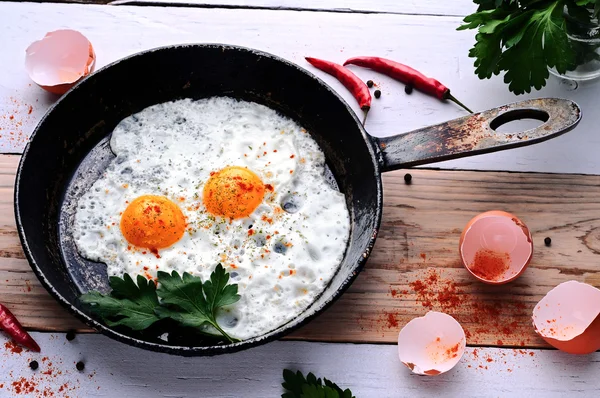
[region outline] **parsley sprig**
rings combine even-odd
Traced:
[[[548,67],[555,68],[558,73],[563,74],[596,56],[595,48],[582,48],[568,37],[567,21],[564,11],[566,6],[569,16],[587,24],[600,13],[600,0],[473,0],[478,6],[478,11],[464,18],[463,23],[457,30],[478,29],[476,43],[469,53],[470,57],[475,58],[475,72],[481,80],[505,72],[504,80],[508,85],[510,91],[516,94],[530,93],[532,87],[539,90],[544,86],[549,75]]]
[[[142,276],[138,275],[136,284],[128,274],[124,274],[123,278],[115,277],[109,277],[109,283],[112,290],[110,294],[104,295],[96,291],[88,292],[80,297],[81,302],[90,305],[93,312],[102,318],[107,325],[116,326],[121,325],[137,331],[146,329],[161,319],[170,318],[182,326],[196,328],[201,332],[206,333],[203,328],[208,325],[212,326],[226,339],[231,342],[240,341],[228,335],[219,325],[217,321],[218,311],[223,307],[237,302],[240,298],[237,284],[229,284],[229,275],[219,263],[208,280],[204,282],[199,277],[186,273],[181,276],[174,270],[171,274],[161,271],[157,273],[158,290],[154,282],[148,280]]]
[[[316,377],[313,373],[309,373],[306,377],[299,371],[295,373],[288,369],[284,369],[283,374],[284,382],[281,384],[286,391],[281,398],[355,398],[349,389],[343,390],[336,384],[325,378],[321,379]]]

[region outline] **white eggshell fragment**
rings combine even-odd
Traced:
[[[600,290],[588,284],[575,281],[569,281],[560,284],[554,288],[534,307],[532,320],[536,331],[544,340],[554,347],[566,352],[574,354],[588,354],[600,349]]]
[[[44,38],[31,44],[26,50],[26,56],[25,65],[27,72],[32,80],[41,87],[55,94],[63,94],[81,79],[93,71],[95,60],[95,55],[92,45],[84,35],[74,30],[63,29],[47,33]]]
[[[415,373],[422,375],[437,375],[449,371],[459,362],[463,355],[466,344],[466,340],[464,331],[460,324],[451,316],[441,312],[430,311],[425,316],[413,319],[404,326],[398,335],[398,348],[400,361]]]

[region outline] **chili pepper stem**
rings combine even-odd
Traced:
[[[364,116],[362,122],[363,128],[365,125],[366,121],[369,111],[369,109],[366,109],[364,112]]]
[[[452,95],[450,94],[449,93],[447,99],[451,100],[452,101],[463,108],[464,109],[470,113],[473,114],[473,111],[472,111],[459,101]]]

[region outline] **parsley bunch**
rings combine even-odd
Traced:
[[[481,80],[505,71],[504,80],[508,85],[510,91],[516,94],[530,93],[532,87],[538,90],[544,86],[549,75],[548,67],[555,68],[558,73],[563,74],[570,70],[574,70],[577,66],[597,57],[596,46],[585,46],[569,40],[565,9],[570,17],[585,24],[598,17],[600,10],[600,0],[472,0],[479,5],[477,12],[467,16],[458,30],[477,29],[476,43],[469,53],[470,57],[475,58],[475,72]]]
[[[237,284],[229,284],[229,275],[219,263],[208,280],[204,282],[198,277],[185,273],[181,277],[175,270],[171,274],[160,271],[156,274],[158,287],[153,281],[149,281],[144,277],[138,274],[137,285],[128,274],[124,274],[123,278],[115,277],[109,277],[109,283],[113,291],[108,295],[104,295],[96,291],[88,292],[80,297],[80,301],[91,306],[92,311],[103,319],[108,326],[124,326],[137,331],[146,329],[161,319],[170,318],[182,326],[196,328],[201,332],[206,333],[202,327],[211,326],[230,342],[236,342],[240,340],[230,337],[217,323],[217,311],[223,307],[237,302],[240,298]]]
[[[321,382],[321,379],[316,377],[313,373],[308,373],[306,379],[300,371],[294,372],[284,368],[283,373],[284,382],[281,384],[286,391],[281,398],[355,398],[349,389],[343,390],[336,384],[325,378]]]

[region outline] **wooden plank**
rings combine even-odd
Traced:
[[[475,11],[478,7],[470,0],[456,0],[449,2],[434,0],[405,0],[401,1],[393,0],[329,0],[325,2],[321,0],[117,0],[110,3],[114,5],[160,5],[198,7],[256,8],[263,9],[324,11],[337,12],[366,13],[390,13],[401,14],[461,16],[469,14]]]
[[[412,170],[413,184],[404,185],[403,170],[384,174],[385,207],[378,240],[365,269],[346,293],[325,313],[287,338],[291,339],[342,342],[394,342],[401,327],[411,319],[431,309],[444,311],[456,317],[467,331],[469,345],[525,347],[547,347],[534,332],[530,320],[532,308],[554,285],[573,279],[600,286],[600,266],[598,260],[600,249],[600,176],[453,171]],[[532,229],[535,251],[532,263],[522,277],[509,285],[489,286],[475,281],[462,266],[457,253],[458,238],[466,222],[477,213],[493,209],[502,209],[518,215]],[[70,315],[58,308],[38,284],[20,250],[11,209],[13,175],[19,156],[1,156],[0,160],[1,180],[0,201],[2,208],[0,223],[3,232],[0,249],[0,281],[5,281],[0,289],[0,301],[10,305],[30,329],[62,331],[81,327]],[[552,237],[552,247],[545,247],[542,240],[547,236]]]
[[[52,298],[46,290],[42,287],[25,258],[16,229],[14,215],[13,198],[15,174],[20,156],[8,155],[1,155],[0,160],[0,302],[7,306],[26,326],[36,330],[44,330],[48,331],[73,329],[83,331],[89,329],[71,315]]]
[[[282,369],[301,370],[305,375],[311,371],[319,377],[326,377],[344,388],[350,388],[355,396],[384,398],[399,397],[525,397],[548,398],[572,396],[597,397],[600,393],[600,379],[597,374],[600,353],[582,356],[566,354],[549,350],[522,350],[490,348],[469,348],[457,366],[447,373],[434,377],[415,376],[399,362],[396,345],[337,344],[294,342],[275,342],[238,353],[206,358],[183,358],[145,351],[116,342],[100,335],[80,335],[72,342],[67,341],[64,334],[34,333],[33,337],[39,342],[42,349],[42,354],[21,353],[17,354],[4,349],[5,337],[0,335],[0,397],[23,397],[15,392],[14,382],[18,386],[22,377],[42,393],[27,396],[43,396],[43,391],[47,389],[47,396],[63,397],[65,392],[72,397],[189,397],[231,398],[236,397],[279,397],[282,393]],[[41,364],[38,372],[32,372],[28,365],[33,358]],[[79,373],[75,368],[75,363],[81,360],[85,361],[85,370]],[[57,393],[64,384],[63,394]]]
[[[0,60],[0,153],[21,153],[33,128],[56,98],[45,93],[29,80],[23,68],[24,49],[32,42],[42,37],[47,32],[62,27],[77,29],[90,39],[96,50],[98,67],[142,50],[175,43],[216,42],[247,46],[270,52],[296,63],[322,78],[344,98],[358,114],[362,112],[347,90],[333,78],[311,67],[302,57],[310,55],[340,62],[354,55],[381,55],[406,63],[439,80],[452,89],[454,95],[474,110],[482,110],[521,99],[545,96],[568,97],[583,106],[583,120],[576,130],[561,137],[533,146],[440,163],[435,166],[446,168],[600,174],[600,159],[597,155],[600,141],[597,131],[600,113],[595,111],[600,85],[584,87],[572,92],[552,78],[545,89],[525,96],[517,97],[509,93],[501,77],[480,81],[473,73],[473,60],[467,57],[475,32],[456,32],[461,18],[436,16],[285,11],[204,9],[198,8],[108,6],[0,2],[0,24],[3,28],[3,50]],[[397,134],[463,116],[464,112],[458,107],[415,92],[408,97],[399,83],[361,68],[353,68],[363,80],[374,79],[380,86],[382,97],[374,101],[367,125],[368,133],[379,137]],[[438,4],[455,4],[447,1]]]

